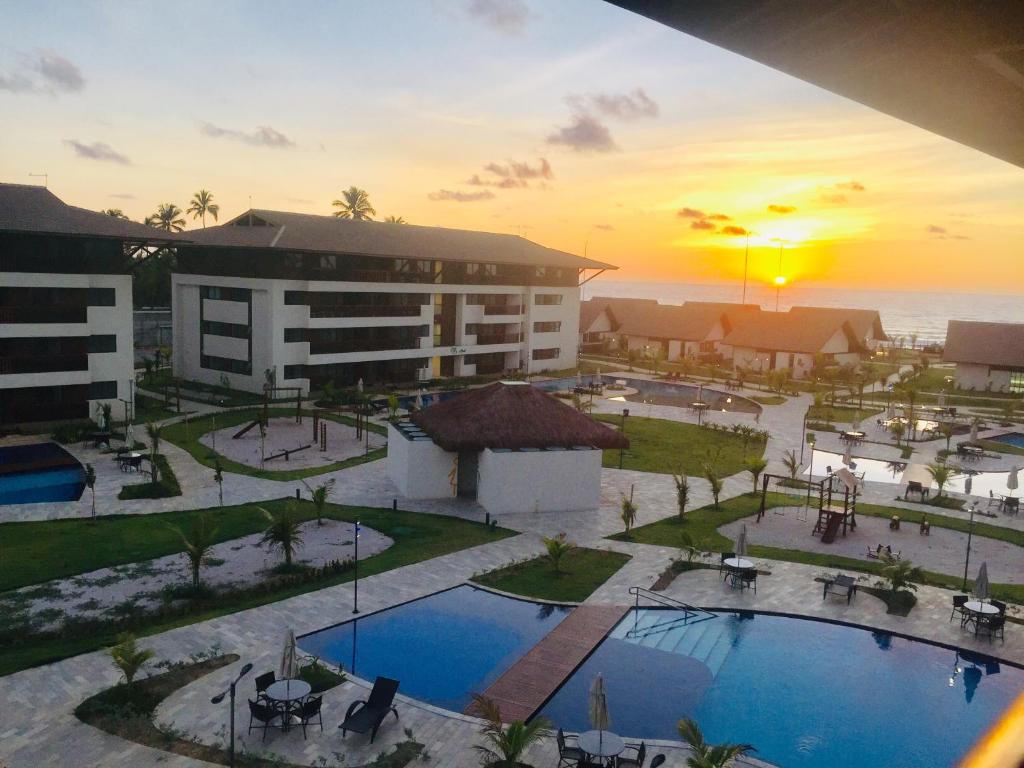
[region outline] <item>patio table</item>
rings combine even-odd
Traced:
[[[965,602],[963,607],[968,615],[964,624],[965,626],[973,622],[975,629],[975,634],[978,635],[979,623],[1000,613],[999,609],[994,605],[977,600],[970,600]]]
[[[587,755],[605,760],[609,760],[621,754],[625,748],[624,740],[615,733],[608,731],[591,730],[579,734],[577,744]]]
[[[277,681],[268,686],[265,692],[266,697],[278,709],[282,712],[282,730],[288,730],[292,720],[291,711],[295,702],[299,702],[307,697],[311,692],[311,685],[303,680],[286,678]]]
[[[723,565],[728,568],[736,570],[744,570],[751,569],[755,566],[753,562],[743,558],[731,557],[723,560]]]

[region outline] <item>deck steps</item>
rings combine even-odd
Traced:
[[[634,624],[626,621],[614,631],[611,637],[663,652],[690,657],[705,664],[713,676],[717,676],[732,649],[733,634],[725,621],[701,621],[686,623],[682,621],[673,621],[669,618],[670,612],[658,610],[641,611]]]

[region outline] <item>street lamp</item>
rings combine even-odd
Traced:
[[[354,528],[354,607],[352,613],[359,614],[358,603],[358,563],[359,559],[358,552],[358,546],[361,528],[360,521],[356,520]]]
[[[814,450],[816,439],[816,435],[812,432],[810,433],[806,433],[806,441],[810,446],[810,458],[807,485],[807,496],[806,505],[810,507],[811,488],[811,484],[813,480],[813,468]]]
[[[625,421],[629,414],[629,408],[624,408],[622,412],[622,416],[621,425],[620,431],[623,437],[625,437]],[[622,469],[623,465],[623,454],[624,448],[620,447],[619,469]]]
[[[966,592],[968,574],[970,553],[973,533],[973,525],[976,506],[976,502],[972,502],[969,508],[970,514],[964,573],[962,585],[962,590]],[[972,488],[972,477],[968,476],[965,480],[964,491],[966,496],[970,497]]]
[[[235,707],[236,685],[241,679],[252,670],[253,666],[251,663],[246,663],[241,669],[237,677],[230,683],[228,688],[215,696],[211,700],[211,704],[220,704],[224,699],[226,695],[230,695],[230,731],[229,754],[229,766],[233,768],[235,764]]]

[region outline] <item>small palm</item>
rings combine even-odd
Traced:
[[[187,534],[179,528],[170,525],[172,530],[176,532],[185,548],[184,552],[190,563],[193,589],[197,590],[201,584],[200,577],[201,567],[208,558],[216,542],[217,528],[211,525],[208,515],[198,515],[193,520],[190,532]]]
[[[130,634],[120,635],[118,644],[108,649],[108,653],[116,667],[120,669],[125,678],[126,684],[130,686],[138,672],[155,655],[152,650],[139,648],[134,636]]]
[[[200,218],[205,229],[205,217],[208,213],[216,222],[219,214],[219,205],[213,202],[213,196],[211,192],[202,188],[199,192],[195,193],[188,207],[187,212],[192,214],[193,219]]]
[[[294,550],[302,546],[303,542],[300,522],[292,516],[290,509],[286,508],[274,515],[265,509],[259,508],[269,524],[264,532],[260,543],[270,545],[279,548],[284,553],[286,567],[291,567]]]
[[[146,218],[145,223],[156,228],[170,232],[180,232],[184,230],[186,222],[182,217],[182,210],[172,203],[165,203],[158,206],[157,213]]]
[[[334,200],[331,205],[340,209],[333,214],[340,218],[360,220],[370,220],[376,213],[369,200],[368,193],[364,190],[352,186],[343,192],[341,199]]]
[[[686,718],[679,721],[677,728],[681,737],[690,747],[692,753],[687,759],[686,765],[690,768],[727,768],[732,765],[736,759],[754,750],[753,746],[746,744],[731,744],[711,745],[706,742],[700,729],[694,720]]]

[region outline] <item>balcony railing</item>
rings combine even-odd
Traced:
[[[10,306],[0,307],[0,324],[41,323],[86,323],[88,319],[87,308],[83,306],[70,306],[50,305],[46,306]]]
[[[59,372],[70,371],[83,371],[88,370],[88,354],[76,354],[74,355],[31,356],[12,356],[0,357],[0,375]]]
[[[523,305],[484,305],[484,315],[521,315],[523,310]]]
[[[337,305],[333,306],[310,306],[310,318],[364,317],[418,317],[421,313],[422,309],[420,305],[396,305],[392,306],[380,305]]]
[[[507,334],[478,334],[476,337],[476,345],[491,345],[502,344],[519,343],[522,339],[521,335],[517,333],[511,333]]]
[[[475,371],[477,375],[485,375],[502,373],[506,370],[503,364],[490,363],[484,364],[476,364]]]
[[[420,349],[427,337],[418,337],[413,339],[385,339],[351,340],[328,342],[310,342],[310,355],[335,354],[340,354],[356,352],[369,352]]]

